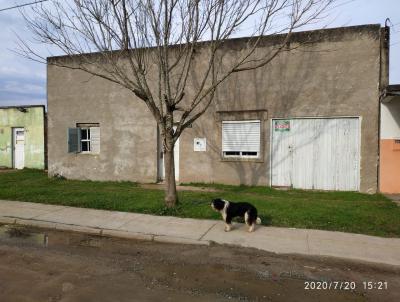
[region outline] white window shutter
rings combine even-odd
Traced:
[[[91,153],[99,154],[100,152],[100,127],[90,127],[90,139],[91,149]]]
[[[222,151],[225,152],[233,151],[252,152],[260,152],[260,120],[256,121],[224,121],[222,124]]]

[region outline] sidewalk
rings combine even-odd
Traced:
[[[257,226],[255,233],[248,233],[246,227],[241,224],[235,224],[231,232],[225,233],[223,221],[191,219],[109,211],[40,204],[34,203],[0,200],[0,223],[25,225],[63,230],[75,231],[99,235],[163,242],[208,245],[212,242],[245,247],[250,247],[275,253],[329,256],[400,266],[400,238],[383,238],[364,235],[326,231],[284,228]]]

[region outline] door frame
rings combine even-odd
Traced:
[[[15,159],[16,161],[16,131],[19,130],[23,130],[24,132],[24,146],[25,144],[26,135],[25,137],[26,132],[25,127],[12,127],[11,136],[12,134],[12,167],[13,169],[17,169]],[[25,147],[24,150],[24,155],[23,153],[24,159],[24,168],[25,166]]]
[[[157,182],[161,182],[165,180],[165,169],[164,158],[163,146],[160,131],[158,126],[157,129]],[[174,153],[175,175],[175,180],[179,182],[179,178],[180,156],[180,136],[175,143],[174,148]],[[176,126],[174,126],[174,129],[176,129]]]
[[[272,161],[273,129],[273,120],[282,120],[305,119],[328,119],[351,118],[358,118],[359,124],[359,131],[358,135],[359,143],[359,168],[357,172],[358,176],[358,187],[360,190],[361,184],[361,165],[362,153],[361,155],[362,147],[362,116],[344,116],[317,116],[315,117],[311,116],[307,116],[301,117],[303,116],[289,117],[271,117],[269,124],[270,128],[270,132],[269,143],[270,143],[269,150],[269,186],[272,187]],[[379,141],[379,136],[378,139]]]

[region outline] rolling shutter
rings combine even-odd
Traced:
[[[233,151],[252,152],[260,152],[260,120],[256,121],[226,121],[222,122],[222,151],[225,152]]]
[[[76,153],[80,152],[80,128],[68,128],[68,153]]]
[[[91,151],[92,153],[99,154],[100,152],[100,127],[90,127]]]

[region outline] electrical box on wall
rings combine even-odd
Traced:
[[[197,152],[202,152],[206,151],[206,138],[194,138],[194,151]]]

